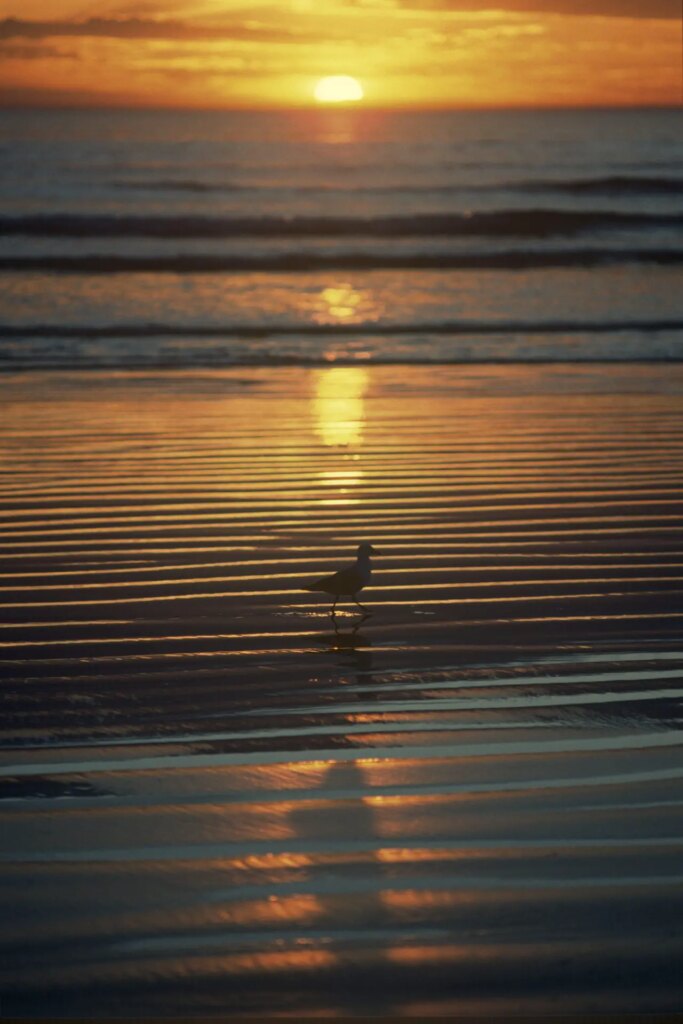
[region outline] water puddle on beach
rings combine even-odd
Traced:
[[[3,525],[0,529],[0,663],[5,701],[0,789],[5,1012],[30,1015],[167,1014],[410,1015],[666,1012],[680,1008],[681,833],[683,705],[681,494],[683,438],[678,367],[613,367],[325,367],[271,370],[53,374],[5,380]],[[361,595],[367,617],[347,603],[330,619],[326,594],[304,591],[304,584],[351,560],[361,540],[376,546],[373,584]],[[354,311],[348,294],[327,299]]]

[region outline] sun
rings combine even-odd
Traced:
[[[316,101],[320,103],[336,103],[356,101],[361,100],[364,95],[363,88],[357,79],[347,75],[337,75],[321,78],[315,86],[314,93]]]

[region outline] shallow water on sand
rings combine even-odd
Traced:
[[[2,976],[5,1012],[138,1015],[142,1013],[401,1014],[665,1011],[680,1008],[681,827],[681,483],[683,374],[676,366],[552,367],[337,367],[305,369],[5,375],[4,394],[0,662],[3,684],[1,884],[6,933]],[[362,539],[378,547],[373,585],[361,598],[373,614],[363,620],[348,605],[331,621],[323,595],[303,591],[302,584],[348,560]]]

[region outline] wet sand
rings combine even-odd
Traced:
[[[681,777],[683,371],[678,365],[361,367],[8,374],[2,378],[1,663],[4,696],[0,852],[4,937],[3,1012],[11,1015],[270,1014],[326,1016],[666,1012],[681,1008]],[[362,596],[373,615],[361,621],[348,605],[333,623],[323,595],[303,591],[303,584],[350,559],[359,540],[378,547],[375,584]]]

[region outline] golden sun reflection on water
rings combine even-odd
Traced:
[[[336,287],[327,287],[322,291],[320,296],[322,307],[322,313],[335,320],[348,320],[354,317],[362,298],[361,294],[349,285],[343,284]]]
[[[323,289],[315,298],[316,306],[314,316],[315,321],[320,324],[344,324],[361,323],[367,321],[375,321],[379,319],[381,309],[370,290],[356,288],[348,281],[339,281]]]

